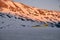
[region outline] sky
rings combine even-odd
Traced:
[[[23,3],[27,5],[32,6],[43,9],[53,10],[57,10],[60,11],[60,5],[59,7],[60,3],[60,0],[13,0],[15,1]]]

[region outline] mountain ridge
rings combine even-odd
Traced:
[[[19,16],[17,17],[22,16],[26,18],[27,18],[38,21],[49,22],[60,22],[60,11],[55,11],[51,10],[41,9],[29,6],[25,5],[26,4],[16,2],[9,0],[0,0],[0,12],[6,13],[10,13],[12,15]]]

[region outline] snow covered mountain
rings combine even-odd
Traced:
[[[28,6],[22,3],[14,2],[10,0],[0,0],[0,25],[2,29],[2,26],[4,27],[3,25],[5,25],[5,26],[9,26],[9,25],[12,26],[13,23],[13,26],[16,26],[17,27],[17,26],[22,26],[25,27],[26,26],[26,27],[29,27],[29,26],[32,27],[32,26],[40,26],[43,25],[43,26],[52,26],[52,27],[55,26],[55,23],[57,23],[60,22],[60,12],[59,11],[52,11],[53,10],[39,9],[39,8],[35,8],[35,7]],[[48,22],[48,25],[47,25]],[[53,25],[54,24],[54,25]]]
[[[31,19],[39,21],[49,22],[53,22],[60,21],[60,12],[56,11],[47,10],[43,9],[40,9],[33,7],[28,6],[21,3],[10,1],[12,0],[0,0],[0,12],[5,12],[3,13],[7,12],[5,13],[11,13],[12,15],[21,16]]]

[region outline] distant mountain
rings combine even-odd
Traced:
[[[2,17],[5,18],[5,16],[4,15],[6,15],[8,18],[14,17],[15,19],[21,19],[22,21],[25,21],[25,20],[29,21],[29,20],[35,23],[38,22],[37,24],[39,24],[39,25],[36,25],[36,26],[39,26],[40,24],[45,24],[45,23],[52,24],[52,23],[57,23],[60,22],[60,11],[53,11],[53,10],[39,9],[39,8],[35,8],[35,7],[28,6],[22,3],[14,2],[12,0],[0,0],[0,17]],[[22,25],[22,26],[25,26],[25,25]],[[30,24],[32,25],[31,23]],[[40,22],[40,24],[39,23]],[[25,22],[24,22],[25,23]],[[29,22],[28,22],[29,23]],[[35,24],[34,24],[35,25]]]
[[[5,12],[3,13],[7,12],[5,13],[11,13],[12,15],[21,16],[34,20],[47,22],[53,22],[60,21],[60,12],[56,11],[49,10],[41,9],[33,7],[28,6],[22,3],[14,2],[10,0],[0,0],[0,12]]]

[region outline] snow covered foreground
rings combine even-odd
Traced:
[[[21,29],[9,30],[11,29],[7,30],[1,30],[0,33],[0,40],[60,40],[60,29],[55,28],[57,29],[53,28],[19,28]]]
[[[41,27],[35,28],[31,26],[38,25],[42,25],[43,23],[42,24],[38,22],[34,21],[30,21],[32,20],[28,21],[26,19],[24,20],[18,19],[15,17],[14,17],[10,16],[10,17],[8,16],[7,18],[7,15],[2,15],[4,14],[0,15],[0,40],[60,40],[60,28],[52,27],[54,28],[50,27],[45,27],[47,28]],[[12,18],[9,18],[11,17],[12,17]]]

